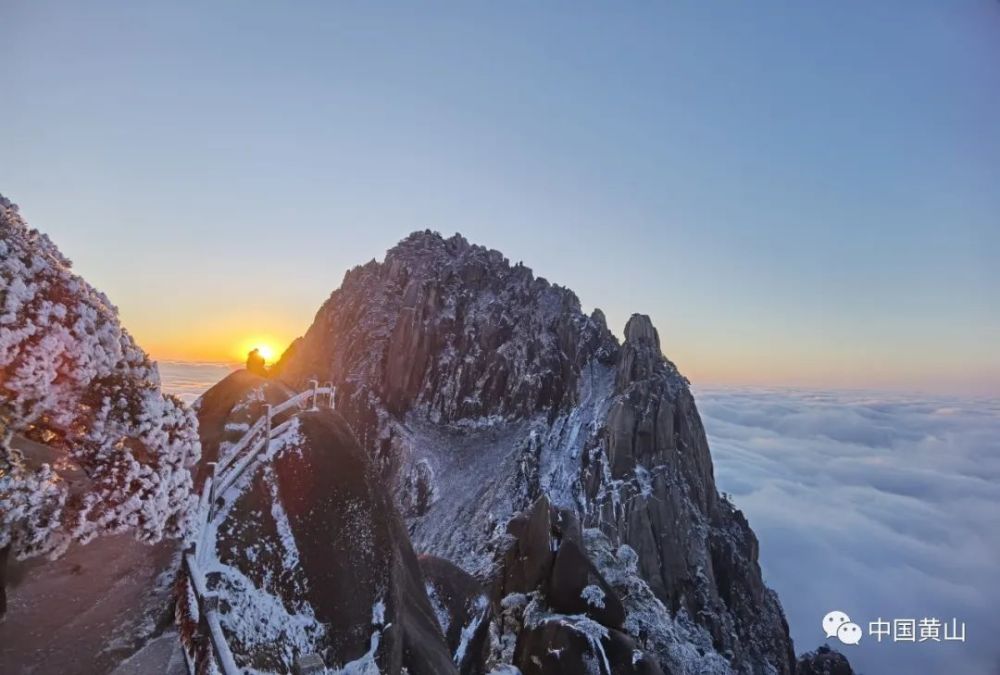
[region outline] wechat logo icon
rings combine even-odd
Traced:
[[[846,645],[855,645],[859,644],[862,634],[862,628],[857,624],[852,622],[847,614],[841,611],[831,611],[825,615],[822,621],[822,626],[824,633],[827,638],[837,638],[842,643]]]

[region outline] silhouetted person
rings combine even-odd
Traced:
[[[246,368],[249,372],[263,377],[267,377],[267,370],[265,364],[265,360],[256,347],[248,353]]]

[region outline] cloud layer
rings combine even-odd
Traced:
[[[866,629],[860,646],[840,647],[859,671],[871,675],[905,672],[964,674],[1000,673],[1000,442],[1000,401],[781,390],[698,390],[696,394],[712,448],[718,485],[745,512],[761,543],[761,563],[767,583],[780,594],[799,653],[824,642],[820,621],[830,610],[843,610]],[[967,623],[967,643],[876,643],[867,636],[868,622],[879,618],[956,618]]]
[[[232,364],[200,362],[160,361],[158,365],[163,390],[177,396],[189,404],[193,403],[198,397],[212,386],[235,370],[238,366]]]

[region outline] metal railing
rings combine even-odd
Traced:
[[[178,595],[177,621],[181,628],[182,649],[190,672],[195,675],[211,671],[212,662],[223,675],[240,675],[244,672],[237,665],[221,627],[218,595],[210,591],[201,565],[204,554],[214,543],[207,539],[220,508],[222,496],[250,469],[266,459],[271,441],[281,435],[300,413],[317,410],[321,403],[334,410],[336,402],[336,388],[329,383],[321,388],[316,380],[310,380],[310,388],[277,405],[264,404],[264,413],[228,451],[226,457],[212,464],[212,472],[203,483],[193,529],[195,534],[182,559],[183,573],[180,580],[185,586]],[[291,415],[279,425],[273,427],[273,420],[291,411]],[[190,606],[184,599],[194,600],[195,607]]]

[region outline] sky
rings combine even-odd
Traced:
[[[652,315],[666,353],[694,382],[920,390],[995,395],[1000,389],[1000,102],[1000,2],[989,0],[809,3],[421,3],[417,6],[340,3],[82,3],[9,0],[0,7],[0,79],[4,84],[0,192],[19,204],[28,222],[49,234],[87,280],[107,293],[140,343],[160,360],[233,360],[259,341],[281,348],[303,331],[348,268],[376,257],[416,228],[461,233],[576,291],[586,309],[601,307],[618,334],[633,311]]]

